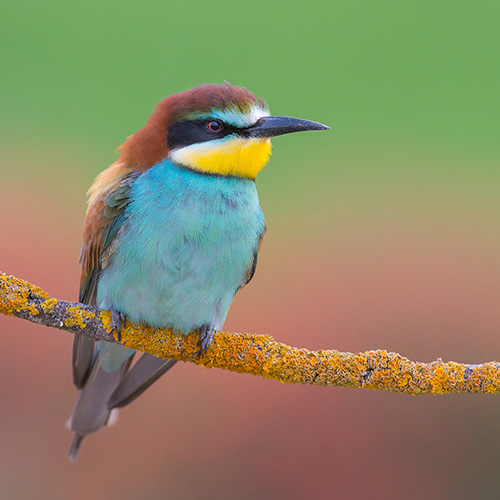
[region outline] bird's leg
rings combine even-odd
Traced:
[[[123,326],[125,326],[127,320],[125,314],[122,313],[118,311],[112,310],[110,310],[111,314],[111,325],[116,332],[117,334],[117,338],[118,342],[121,342],[121,330]]]
[[[204,324],[200,329],[200,337],[197,345],[201,347],[197,355],[199,359],[203,353],[204,355],[211,344],[213,340],[215,330],[214,326],[209,324]]]

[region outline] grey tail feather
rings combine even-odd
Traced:
[[[175,365],[176,361],[157,358],[149,354],[143,354],[133,367],[128,371],[120,381],[119,384],[111,395],[108,401],[108,409],[124,407],[133,401],[139,396],[166,372]]]
[[[90,372],[94,355],[94,341],[82,335],[75,335],[73,347],[73,381],[75,386],[79,389],[83,387]]]
[[[67,454],[68,458],[73,462],[77,461],[79,451],[83,440],[85,436],[82,436],[75,432],[73,435],[73,440]]]
[[[83,385],[78,397],[72,414],[68,422],[68,426],[73,433],[73,440],[67,455],[72,461],[76,460],[83,440],[88,434],[95,433],[108,424],[111,412],[116,408],[125,406],[134,400],[175,364],[176,360],[164,360],[145,353],[129,371],[133,356],[127,359],[118,370],[111,372],[104,371],[99,362],[99,356],[95,355],[91,368],[83,381]]]
[[[107,405],[110,396],[119,384],[124,375],[128,369],[132,360],[132,356],[124,362],[120,368],[113,372],[105,372],[100,365],[98,356],[96,356],[94,363],[83,388],[81,390],[78,397],[72,414],[68,423],[68,427],[73,431],[74,435],[73,441],[69,450],[68,455],[71,460],[75,460],[84,437],[89,434],[97,432],[108,423],[110,412]]]

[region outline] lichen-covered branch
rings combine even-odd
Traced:
[[[476,365],[444,362],[440,359],[429,363],[413,362],[396,353],[389,353],[383,350],[369,351],[362,353],[349,353],[332,350],[311,351],[292,347],[275,341],[271,336],[222,332],[215,335],[214,341],[206,354],[198,359],[197,334],[177,335],[166,329],[156,330],[149,327],[128,323],[121,333],[121,344],[160,357],[192,362],[210,368],[220,368],[242,373],[248,373],[274,379],[283,382],[358,388],[380,389],[414,395],[430,393],[436,394],[453,393],[497,393],[500,389],[500,363],[492,362]],[[44,325],[84,335],[96,340],[117,341],[110,323],[111,317],[110,313],[91,306],[54,299],[38,287],[20,279],[0,273],[0,313],[14,316]]]

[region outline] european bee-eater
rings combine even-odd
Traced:
[[[200,355],[210,346],[215,331],[221,330],[235,293],[251,280],[256,268],[258,250],[266,228],[255,185],[255,177],[268,161],[271,151],[270,137],[299,131],[328,129],[326,125],[301,119],[270,116],[266,103],[245,89],[227,84],[221,85],[209,84],[167,97],[156,106],[146,125],[126,140],[119,149],[119,159],[97,177],[89,191],[88,208],[85,221],[81,259],[82,266],[80,301],[111,311],[114,325],[118,330],[125,318],[133,322],[168,328],[183,334],[200,331]],[[94,353],[94,342],[85,337],[76,335],[73,354],[73,380],[80,392],[68,424],[74,436],[68,455],[72,460],[76,459],[83,438],[107,425],[112,410],[127,405],[176,363],[144,354],[132,365],[134,351],[118,344],[99,342]]]

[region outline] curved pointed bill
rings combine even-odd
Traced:
[[[255,124],[249,127],[244,130],[244,135],[253,138],[258,138],[273,137],[290,133],[311,130],[326,130],[331,128],[323,124],[316,122],[297,118],[273,116],[261,117]]]

